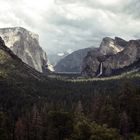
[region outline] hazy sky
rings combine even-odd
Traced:
[[[140,0],[0,0],[0,27],[22,26],[30,30],[39,34],[40,38],[40,45],[50,53],[54,51],[60,52],[64,50],[74,50],[87,47],[94,46],[98,47],[100,42],[104,36],[109,36],[113,37],[118,36],[122,37],[126,39],[135,38],[140,38]]]

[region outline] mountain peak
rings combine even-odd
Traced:
[[[113,39],[109,37],[107,37],[103,38],[103,39],[100,46],[100,52],[104,54],[105,55],[111,54],[115,54],[122,51],[124,48],[125,45],[126,47],[127,42],[124,40],[118,37],[115,37],[115,39]]]
[[[111,41],[114,40],[110,37],[105,37],[104,36],[103,41]]]
[[[43,68],[48,62],[46,52],[40,47],[39,42],[39,36],[36,34],[31,32],[24,28],[20,27],[12,27],[10,28],[0,28],[0,35],[3,39],[7,47],[11,49],[15,55],[16,55],[20,58],[21,58],[23,62],[24,62],[30,66],[36,69],[37,71],[42,72],[43,72]]]

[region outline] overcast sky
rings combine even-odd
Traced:
[[[52,53],[54,51],[60,52],[64,50],[69,50],[69,51],[92,46],[98,47],[100,42],[104,36],[108,36],[112,37],[119,36],[125,39],[136,38],[140,38],[140,0],[0,0],[0,28],[6,27],[21,26],[30,30],[40,35],[40,44],[48,53]]]

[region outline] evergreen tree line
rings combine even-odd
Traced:
[[[26,82],[28,84],[18,83],[12,82],[12,84],[4,81],[1,82],[0,95],[0,140],[140,140],[140,101],[139,86],[139,81],[135,82],[135,85],[132,81],[130,82],[124,82],[119,81],[112,83],[114,81],[104,82],[81,82],[77,83],[69,82],[61,82],[57,81],[48,81],[48,83],[41,83],[33,82],[29,84],[30,81]]]

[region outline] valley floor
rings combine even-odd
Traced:
[[[0,139],[3,140],[129,140],[140,140],[140,120],[139,122],[140,114],[140,71],[132,71],[118,76],[97,78],[85,78],[78,75],[58,74],[53,74],[43,78],[36,79],[21,75],[20,73],[15,76],[12,73],[1,76],[0,81]]]

